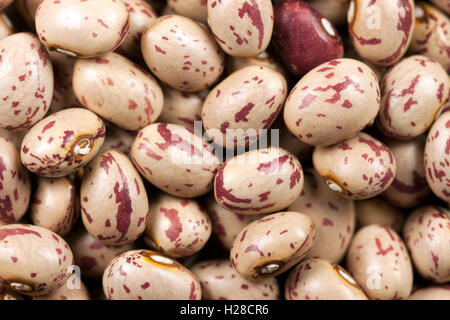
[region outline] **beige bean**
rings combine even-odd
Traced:
[[[206,23],[208,18],[207,5],[207,0],[184,0],[180,1],[176,0],[168,0],[167,3],[168,7],[176,14],[190,18],[199,22]]]
[[[104,142],[101,147],[98,154],[100,154],[109,150],[116,150],[121,152],[127,156],[127,157],[131,158],[131,147],[136,137],[137,132],[133,131],[127,131],[116,126],[111,124],[106,124],[106,136]]]
[[[450,300],[450,287],[448,284],[444,284],[446,285],[433,286],[422,288],[416,289],[418,290],[413,290],[413,293],[409,296],[408,300]]]
[[[55,113],[43,119],[35,125],[25,136],[22,142],[21,153],[21,159],[26,168],[37,175],[48,177],[57,177],[69,175],[85,165],[95,156],[104,141],[105,133],[105,128],[101,119],[89,110],[78,108],[70,108]]]
[[[259,66],[272,67],[280,73],[286,78],[290,77],[287,72],[281,64],[276,61],[272,55],[269,52],[265,51],[254,57],[246,57],[226,56],[226,73],[230,74],[238,70],[248,66],[259,65]]]
[[[152,251],[144,250],[135,250],[126,252],[113,259],[105,271],[103,278],[103,288],[108,300],[200,300],[202,293],[201,287],[197,278],[187,269],[174,260],[158,254]]]
[[[285,288],[285,296],[287,300],[366,300],[368,299],[361,287],[345,269],[338,265],[328,261],[314,258],[303,261],[294,268],[289,275],[286,281]]]
[[[308,0],[307,2],[316,10],[320,13],[334,25],[339,26],[345,25],[347,22],[347,14],[350,1],[348,0]]]
[[[149,26],[143,34],[141,40],[141,50],[146,63],[151,70],[158,78],[172,87],[179,90],[189,92],[200,91],[209,87],[217,80],[222,73],[224,68],[224,55],[215,41],[212,35],[208,30],[189,18],[176,15],[167,16],[161,17]]]
[[[384,200],[379,197],[363,200],[359,200],[355,201],[356,217],[357,224],[358,228],[373,224],[385,225],[389,227],[398,233],[402,230],[404,219],[402,211],[398,208],[390,204]]]
[[[315,237],[315,228],[311,219],[307,216],[301,213],[295,212],[281,212],[269,215],[253,222],[240,231],[234,242],[230,252],[230,261],[240,275],[250,280],[258,280],[276,276],[284,272],[302,260],[309,252],[313,245]]]
[[[450,2],[447,0],[431,0],[432,3],[437,7],[448,15],[450,15]]]
[[[57,289],[46,295],[37,296],[33,297],[33,300],[90,300],[89,292],[87,288],[83,282],[76,276],[74,275],[66,281],[63,286],[62,286]]]

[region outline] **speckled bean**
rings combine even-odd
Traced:
[[[403,234],[415,268],[422,277],[437,283],[444,283],[450,281],[450,258],[449,254],[450,230],[450,211],[442,207],[430,206],[416,208],[408,217],[404,225]]]
[[[78,108],[70,108],[55,113],[43,119],[35,125],[25,136],[22,142],[21,153],[21,159],[26,168],[37,175],[49,177],[58,177],[68,175],[82,167],[94,157],[103,143],[105,135],[105,128],[101,119],[89,110]]]
[[[152,248],[165,255],[176,258],[189,256],[201,250],[209,239],[212,227],[210,218],[206,212],[199,204],[196,200],[179,198],[166,194],[160,193],[153,196],[150,202],[149,218],[145,229],[144,238],[145,242]]]
[[[280,298],[280,291],[278,281],[274,278],[270,278],[259,281],[251,281],[242,277],[235,269],[232,265],[229,260],[209,260],[198,263],[190,269],[196,275],[200,282],[202,287],[202,298],[206,300],[276,300]]]
[[[175,15],[165,16],[158,19],[150,26],[144,32],[141,39],[141,50],[146,63],[153,73],[161,80],[178,90],[190,92],[200,91],[209,87],[217,80],[222,73],[224,68],[224,55],[215,41],[212,35],[208,30],[189,18]]]
[[[355,210],[354,201],[342,198],[334,192],[328,188],[327,184],[323,182],[320,176],[312,169],[305,169],[304,174],[305,180],[303,189],[300,195],[288,208],[289,211],[294,211],[302,213],[310,217],[315,226],[315,231],[316,239],[314,244],[306,258],[315,258],[324,259],[337,264],[343,257],[347,249],[353,235],[355,228]]]
[[[48,293],[63,285],[67,278],[71,275],[69,267],[73,264],[73,255],[69,247],[62,237],[44,228],[38,226],[18,224],[12,224],[6,226],[0,227],[0,282],[10,287],[20,293],[28,295],[39,295]]]
[[[275,212],[288,207],[299,196],[303,186],[303,174],[302,167],[297,158],[288,152],[280,148],[271,148],[254,150],[234,157],[223,164],[215,177],[214,186],[215,197],[218,203],[225,208],[233,212],[243,214],[259,214]]]
[[[55,50],[68,55],[78,57],[95,57],[114,50],[122,43],[128,33],[130,24],[128,9],[122,1],[110,0],[88,0],[84,1],[74,0],[55,1],[53,0],[43,0],[39,5],[35,16],[36,26],[36,31],[42,43],[51,50]]]
[[[338,144],[327,147],[316,147],[313,153],[313,163],[314,167],[331,189],[344,197],[357,200],[371,198],[386,190],[393,182],[396,172],[396,163],[391,151],[385,145],[375,138],[365,133],[361,132],[346,140]]]
[[[142,180],[132,163],[124,154],[114,150],[111,150],[97,156],[87,167],[83,176],[80,193],[82,216],[83,223],[89,233],[105,244],[112,245],[120,245],[134,241],[144,232],[148,217],[149,208],[147,194]]]
[[[214,142],[230,149],[237,147],[242,147],[252,142],[259,137],[260,130],[269,128],[279,113],[286,97],[287,89],[286,79],[281,74],[271,67],[257,66],[256,65],[243,68],[233,73],[211,90],[204,102],[202,110],[202,118],[205,129]],[[246,136],[248,130],[255,132],[250,137]],[[236,130],[234,134],[227,133],[228,128],[230,130]],[[240,128],[241,133],[237,132]]]
[[[330,145],[347,139],[367,126],[372,124],[379,110],[380,94],[377,77],[370,68],[361,62],[353,59],[337,59],[325,63],[312,70],[299,81],[290,93],[286,101],[284,112],[284,118],[287,128],[303,142],[313,145]]]
[[[240,231],[234,242],[230,252],[230,261],[240,275],[250,280],[258,280],[276,276],[284,272],[302,260],[309,252],[313,245],[315,237],[315,228],[311,219],[307,216],[301,213],[295,212],[281,212],[269,215],[253,222]]]
[[[37,296],[33,297],[33,300],[90,300],[90,295],[88,289],[82,281],[76,276],[73,276],[67,280],[64,285],[46,295]]]
[[[133,144],[131,152],[133,161],[136,166],[142,175],[155,186],[164,191],[175,196],[181,197],[192,198],[205,194],[212,189],[214,176],[218,169],[219,165],[219,160],[208,147],[207,143],[199,137],[195,136],[191,130],[179,125],[171,124],[156,123],[146,127],[141,130]]]
[[[338,265],[325,260],[315,259],[308,259],[297,265],[291,272],[286,280],[285,289],[285,296],[287,300],[366,300],[368,299],[361,287],[345,269]]]
[[[174,260],[158,254],[152,251],[144,250],[134,250],[122,254],[111,261],[103,276],[103,286],[104,292],[109,300],[174,300],[200,300],[202,295],[201,287],[197,278],[191,272]]]
[[[380,225],[370,225],[359,230],[355,235],[350,245],[347,255],[347,268],[354,278],[363,288],[369,298],[386,300],[393,299],[405,299],[409,296],[412,289],[413,279],[413,271],[411,262],[406,248],[402,240],[396,232],[388,227]]]
[[[19,152],[15,145],[7,139],[0,137],[0,220],[2,224],[10,224],[19,221],[25,213],[28,207],[30,199],[31,186],[28,171],[21,165]]]
[[[0,40],[0,55],[1,59],[0,68],[1,79],[0,86],[0,107],[2,111],[0,115],[0,127],[10,130],[21,130],[28,129],[41,119],[42,119],[47,112],[50,105],[53,93],[54,78],[53,77],[52,65],[45,49],[39,41],[37,37],[29,33],[21,32],[6,37]]]
[[[389,66],[398,61],[405,53],[411,41],[414,27],[414,0],[408,0],[372,1],[374,0],[351,0],[348,12],[348,28],[355,48],[361,57],[377,65]]]
[[[373,224],[385,225],[389,227],[398,233],[400,233],[402,229],[404,221],[403,213],[400,209],[390,204],[379,197],[368,199],[355,201],[356,217],[357,224],[358,228]]]
[[[37,187],[33,194],[33,199],[30,208],[30,213],[33,224],[43,227],[62,236],[68,234],[78,219],[80,206],[79,199],[74,181],[70,177],[50,178],[38,177],[37,182]]]

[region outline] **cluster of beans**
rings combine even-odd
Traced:
[[[450,47],[450,0],[280,0],[0,0],[0,299],[450,299],[450,112],[449,95]],[[270,132],[280,133],[266,144]],[[224,160],[217,151],[233,154]],[[245,130],[253,130],[257,135],[248,137]]]

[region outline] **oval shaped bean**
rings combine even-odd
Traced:
[[[292,0],[277,3],[274,8],[274,29],[272,41],[274,49],[285,67],[292,73],[298,76],[302,76],[319,65],[336,58],[342,58],[344,53],[342,40],[335,27],[325,18],[308,4],[302,1]]]
[[[389,188],[383,192],[382,196],[391,203],[399,207],[410,208],[416,206],[430,195],[430,190],[426,181],[424,165],[424,155],[425,139],[422,135],[412,140],[402,142],[391,140],[384,140],[385,144],[391,151],[397,163],[397,171],[393,182]]]
[[[133,161],[140,172],[147,180],[160,189],[175,196],[181,197],[192,198],[205,194],[212,189],[214,176],[218,169],[219,165],[219,160],[214,154],[205,141],[198,137],[190,130],[180,125],[156,123],[146,127],[141,130],[133,144],[131,152]]]
[[[424,288],[420,288],[416,290],[413,290],[413,293],[409,296],[408,300],[450,300],[450,285],[446,284],[443,285],[426,287]]]
[[[308,259],[297,265],[290,273],[286,281],[285,288],[285,296],[287,300],[366,300],[368,299],[361,287],[352,277],[347,271],[338,265],[325,260],[315,259]]]
[[[377,65],[388,66],[393,64],[399,60],[406,52],[411,41],[414,27],[414,0],[408,0],[382,1],[376,2],[369,0],[351,0],[348,12],[348,28],[354,46],[361,57]]]
[[[103,153],[110,150],[115,150],[121,152],[128,157],[131,158],[131,147],[136,137],[137,133],[124,130],[114,125],[110,125],[106,124],[106,136],[104,142],[99,150],[99,154]]]
[[[354,278],[362,287],[369,298],[386,300],[393,299],[405,299],[409,296],[412,289],[413,279],[413,272],[412,265],[405,246],[402,240],[396,232],[388,227],[380,225],[370,225],[359,230],[355,235],[350,245],[347,255],[347,268]]]
[[[174,88],[182,91],[193,92],[205,89],[212,85],[219,77],[222,73],[224,68],[224,55],[218,46],[210,32],[194,21],[188,18],[175,15],[160,17],[146,29],[141,38],[141,50],[146,63],[153,73],[162,81]]]
[[[261,0],[249,2],[244,0],[209,0],[207,4],[208,14],[208,21],[212,31],[222,49],[228,54],[232,56],[251,57],[256,56],[262,52],[268,47],[272,34],[274,21],[273,16],[273,8],[271,0]]]
[[[326,260],[337,263],[342,259],[352,238],[355,227],[355,210],[354,201],[342,198],[334,192],[328,188],[327,184],[322,181],[320,176],[312,169],[306,169],[304,172],[304,184],[303,189],[300,195],[288,208],[289,211],[294,211],[302,213],[310,217],[315,226],[316,239],[314,244],[306,258],[317,258]]]
[[[201,250],[209,239],[212,227],[210,218],[204,209],[200,206],[196,200],[188,200],[179,198],[166,194],[161,193],[153,197],[150,203],[149,217],[145,228],[144,239],[149,246],[165,255],[176,258],[189,256]]]
[[[340,26],[347,24],[347,15],[349,4],[349,0],[308,0],[307,2],[316,10],[332,23],[335,25]]]
[[[155,78],[132,62],[116,53],[109,53],[100,57],[89,59],[78,59],[74,66],[73,84],[74,92],[78,100],[87,108],[120,127],[127,130],[138,130],[155,121],[161,112],[163,105],[163,92]]]
[[[62,286],[57,289],[46,295],[42,295],[33,297],[33,300],[90,300],[90,295],[88,289],[78,276],[74,275],[66,281],[63,286]]]
[[[63,285],[66,280],[71,274],[69,269],[73,262],[73,255],[69,247],[62,237],[44,228],[38,226],[18,224],[11,224],[0,227],[0,276],[2,284],[6,285],[18,292],[27,295],[40,295],[48,293]]]
[[[269,215],[253,222],[240,231],[234,242],[230,252],[230,261],[240,275],[250,280],[258,280],[276,276],[284,272],[304,258],[309,252],[313,245],[315,236],[315,228],[311,219],[307,216],[301,213],[295,212],[281,212]]]
[[[313,153],[313,165],[316,170],[331,189],[346,198],[357,200],[371,198],[385,191],[393,182],[396,172],[396,163],[391,151],[385,145],[375,138],[365,133],[361,132],[338,144],[327,147],[316,147]]]
[[[425,146],[424,163],[426,172],[426,179],[430,188],[436,196],[450,204],[450,150],[448,146],[450,139],[450,112],[444,112],[435,122],[428,133],[428,134]]]
[[[147,2],[143,0],[122,0],[126,7],[129,13],[130,20],[130,24],[129,31],[127,35],[117,50],[117,52],[126,56],[132,59],[138,59],[141,55],[140,48],[140,44],[141,36],[145,29],[155,21],[158,17],[152,6]]]
[[[67,240],[73,252],[75,263],[80,267],[83,277],[91,279],[101,279],[106,268],[115,257],[122,253],[136,248],[135,243],[130,243],[117,246],[112,246],[106,245],[87,232],[88,231],[84,228],[79,228],[73,232],[68,236]]]
[[[62,236],[68,234],[72,229],[73,225],[77,222],[79,215],[79,199],[74,181],[68,177],[50,178],[38,177],[37,182],[37,187],[33,194],[33,199],[30,210],[31,218],[33,224],[43,227]]]
[[[303,142],[313,145],[330,145],[347,139],[367,126],[372,124],[379,110],[380,94],[377,77],[369,67],[359,61],[351,59],[336,59],[321,65],[312,70],[298,82],[287,98],[284,113],[284,120],[288,129]]]
[[[13,32],[13,27],[11,22],[7,16],[3,13],[0,13],[0,39],[1,39],[12,34]]]
[[[235,239],[240,231],[246,226],[252,222],[261,218],[261,215],[244,215],[232,212],[224,208],[219,204],[217,202],[212,194],[205,199],[204,203],[205,207],[211,218],[212,224],[212,232],[226,250],[230,250]]]
[[[381,86],[381,106],[379,115],[376,122],[378,127],[384,135],[398,139],[407,140],[418,136],[423,133],[430,127],[443,103],[446,101],[449,95],[449,87],[448,76],[446,72],[439,63],[433,59],[423,56],[415,55],[404,59],[397,64],[387,72],[383,78]]]
[[[37,37],[29,33],[21,32],[6,37],[0,40],[0,47],[1,57],[0,72],[2,80],[0,84],[0,107],[2,111],[0,115],[0,127],[9,130],[21,131],[29,128],[45,116],[52,100],[54,82],[52,66],[47,53],[44,47],[39,41]]]
[[[204,91],[193,93],[189,93],[180,91],[167,86],[163,87],[164,97],[164,106],[160,116],[158,122],[182,125],[190,129],[195,131],[195,121],[198,127],[201,123],[202,119],[201,115],[203,103],[209,91]]]
[[[202,287],[202,298],[206,300],[278,300],[280,297],[280,291],[278,281],[274,278],[270,278],[259,281],[251,281],[241,276],[232,265],[229,260],[206,260],[195,265],[190,269],[198,278]]]
[[[122,1],[108,0],[85,1],[71,0],[60,1],[44,0],[39,4],[35,17],[36,25],[36,31],[42,43],[50,49],[75,57],[95,57],[114,50],[122,43],[128,33],[130,25],[129,14],[126,6]]]
[[[206,23],[208,17],[207,4],[207,0],[185,0],[181,1],[175,0],[168,0],[167,3],[168,7],[175,13],[179,15],[187,17],[200,22]]]
[[[149,208],[147,194],[142,180],[132,163],[124,154],[114,150],[110,150],[98,156],[88,165],[83,176],[80,192],[82,216],[83,223],[89,233],[105,244],[112,245],[120,245],[133,242],[144,232],[148,217]],[[100,203],[99,199],[104,199]]]
[[[303,173],[301,164],[296,157],[283,149],[271,148],[255,150],[236,156],[223,164],[215,177],[214,186],[215,197],[218,203],[223,207],[233,212],[243,214],[259,214],[275,212],[288,207],[299,196],[303,186]]]
[[[450,55],[448,52],[448,48],[450,44],[448,33],[450,33],[450,21],[448,17],[434,7],[422,2],[416,2],[416,18],[413,36],[410,48],[411,52],[425,55],[438,61],[447,72],[450,72]],[[447,1],[449,10],[450,12],[450,1]]]
[[[10,224],[19,221],[24,215],[28,207],[30,200],[31,186],[28,172],[21,164],[19,152],[14,144],[6,138],[0,137],[0,221],[4,224]]]
[[[398,233],[400,233],[403,227],[404,219],[402,211],[398,208],[392,205],[385,201],[381,197],[369,198],[371,199],[361,200],[355,201],[356,217],[357,224],[358,228],[373,224],[385,225],[392,229]]]
[[[435,206],[424,206],[416,209],[409,215],[404,225],[403,234],[412,259],[414,266],[421,276],[436,283],[444,283],[450,281],[450,258],[448,254],[450,235],[450,211],[444,208]]]
[[[249,66],[233,73],[211,90],[204,102],[202,110],[202,120],[206,131],[214,142],[229,149],[236,147],[242,147],[258,139],[262,130],[270,127],[280,111],[286,97],[287,87],[286,81],[282,74],[270,67],[258,66]]]
[[[43,119],[35,125],[25,136],[22,142],[21,153],[21,159],[26,168],[32,172],[40,176],[51,177],[57,177],[69,175],[85,165],[95,156],[104,141],[105,133],[105,128],[101,119],[89,110],[78,108],[70,108],[55,113]]]
[[[135,250],[126,252],[113,259],[105,271],[103,278],[103,288],[108,300],[200,300],[202,293],[201,287],[197,278],[187,269],[174,260],[158,254],[152,251],[144,250]]]

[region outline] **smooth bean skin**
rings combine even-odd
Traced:
[[[431,0],[432,3],[437,7],[448,15],[450,15],[450,2],[447,0]]]
[[[21,164],[19,151],[13,143],[6,138],[0,137],[0,214],[0,225],[5,224],[11,224],[20,220],[24,215],[28,207],[30,201],[31,185],[28,171]]]
[[[403,227],[404,219],[402,211],[398,208],[392,205],[379,197],[375,197],[368,199],[355,201],[356,217],[357,224],[358,228],[361,228],[373,224],[385,225],[392,229],[398,233],[400,233]]]
[[[182,126],[173,124],[154,123],[142,129],[133,144],[131,149],[132,159],[139,171],[147,180],[160,189],[175,196],[187,198],[192,198],[208,193],[213,187],[213,180],[219,166],[219,160],[208,147],[207,143],[199,137],[195,136],[192,131]]]
[[[157,119],[162,110],[163,104],[163,92],[155,78],[128,59],[116,53],[109,53],[100,57],[89,59],[78,59],[74,65],[73,84],[74,92],[78,100],[87,108],[125,130],[137,130],[150,124]]]
[[[89,233],[107,245],[120,245],[133,242],[144,232],[148,217],[149,208],[147,194],[142,180],[132,163],[124,154],[114,150],[111,150],[97,156],[85,169],[81,185],[80,193],[82,216],[83,223]],[[100,203],[99,199],[103,199]]]
[[[447,146],[450,139],[450,112],[444,112],[434,123],[428,134],[425,146],[424,162],[426,173],[426,179],[429,186],[435,195],[444,201],[450,204],[450,190],[449,186],[450,178],[450,152]]]
[[[439,285],[422,288],[416,289],[418,290],[413,290],[413,293],[409,296],[408,300],[450,300],[450,285],[446,284],[442,285]]]
[[[0,49],[2,60],[0,67],[0,73],[2,80],[0,83],[0,107],[3,111],[0,115],[0,127],[8,130],[21,131],[29,128],[43,118],[47,112],[52,98],[54,81],[52,65],[44,47],[39,41],[37,37],[29,33],[21,32],[6,37],[0,40]]]
[[[189,18],[206,24],[208,16],[207,5],[207,0],[185,0],[181,1],[175,0],[168,0],[167,5],[173,12],[179,15],[184,16]]]
[[[219,78],[224,69],[224,55],[210,32],[196,22],[188,18],[176,15],[170,15],[159,18],[146,29],[141,38],[141,50],[145,61],[150,70],[162,81],[166,83],[175,89],[187,92],[193,92],[200,91],[209,87]]]
[[[226,72],[228,75],[238,70],[248,66],[257,65],[269,67],[273,68],[282,74],[286,79],[289,76],[287,72],[284,68],[280,63],[276,61],[273,55],[267,51],[265,51],[254,57],[246,57],[226,56]]]
[[[70,275],[69,267],[73,265],[73,255],[65,240],[56,234],[44,228],[38,226],[19,224],[12,224],[0,227],[0,282],[20,293],[27,295],[40,295],[48,293],[63,285],[63,284]]]
[[[450,239],[450,211],[442,207],[433,206],[429,206],[420,207],[414,210],[407,218],[404,226],[403,233],[408,248],[415,268],[421,276],[436,283],[445,283],[450,281],[450,258],[448,254],[448,247]]]
[[[416,206],[428,197],[431,191],[426,181],[424,165],[424,158],[425,136],[420,136],[412,140],[406,141],[384,140],[384,142],[391,151],[397,163],[397,171],[393,182],[389,188],[382,193],[382,197],[394,205],[405,208],[411,208]]]
[[[328,261],[314,258],[303,261],[294,268],[289,275],[286,281],[285,288],[285,296],[287,300],[368,300],[361,287],[352,277],[347,271],[338,265]]]
[[[389,66],[395,63],[404,55],[407,50],[412,38],[414,26],[414,0],[404,0],[373,2],[372,0],[351,0],[348,12],[348,29],[354,46],[361,57],[377,65],[385,66]]]
[[[287,207],[299,196],[303,186],[303,174],[302,167],[297,158],[288,152],[280,148],[271,148],[254,150],[234,157],[224,163],[220,168],[214,180],[214,191],[217,202],[223,207],[233,212],[241,214],[259,214],[276,212]]]
[[[105,271],[103,278],[103,288],[108,300],[200,300],[202,295],[202,290],[199,282],[195,275],[176,261],[149,250],[132,250],[124,253],[113,259]]]
[[[153,196],[150,202],[149,218],[145,228],[144,239],[148,245],[157,251],[165,255],[175,258],[189,256],[201,250],[204,246],[210,237],[212,228],[211,221],[207,213],[199,204],[196,200],[179,198],[166,194],[160,193]]]
[[[90,279],[101,279],[105,270],[111,261],[117,256],[124,252],[136,249],[135,242],[117,246],[112,246],[106,245],[87,232],[86,228],[78,228],[67,237],[67,240],[73,252],[75,264],[80,267],[83,277]]]
[[[414,55],[407,58],[403,59],[385,74],[381,83],[381,105],[379,115],[376,122],[379,129],[384,135],[401,140],[407,140],[418,136],[425,132],[432,124],[443,103],[447,101],[449,94],[449,85],[448,76],[446,72],[436,60],[420,55]]]
[[[105,53],[115,50],[123,41],[128,33],[130,25],[129,13],[123,1],[105,0],[88,1],[68,0],[57,2],[50,0],[43,0],[38,6],[35,18],[36,31],[42,43],[51,50],[55,50],[71,56],[85,58],[99,56]]]
[[[99,154],[103,153],[110,150],[115,150],[121,152],[128,157],[131,158],[131,147],[136,137],[137,132],[133,131],[128,131],[120,128],[114,125],[106,124],[106,136],[104,142],[99,150]]]
[[[197,120],[197,126],[201,125],[202,118],[201,116],[203,103],[209,91],[205,90],[200,92],[191,93],[179,91],[168,86],[163,86],[164,98],[164,106],[160,116],[157,121],[165,123],[171,123],[181,125],[195,131],[195,123]]]
[[[282,62],[285,68],[295,75],[302,76],[314,68],[328,61],[343,57],[344,53],[342,40],[336,28],[327,19],[305,2],[296,0],[290,0],[277,3],[274,7],[274,28],[272,40],[272,46]]]
[[[347,139],[367,126],[372,124],[376,117],[379,110],[380,100],[380,92],[377,77],[370,68],[363,63],[353,59],[346,58],[333,60],[320,65],[312,70],[301,79],[292,90],[287,98],[284,110],[284,120],[289,131],[305,143],[323,146],[334,144]]]
[[[224,208],[217,202],[212,194],[204,198],[204,205],[211,218],[212,226],[212,232],[226,250],[230,250],[236,237],[241,230],[250,223],[263,217],[265,215],[244,215],[232,212]]]
[[[343,257],[350,243],[355,227],[355,210],[354,201],[340,197],[336,193],[329,189],[327,185],[313,169],[306,169],[304,172],[304,184],[303,189],[300,195],[288,208],[288,210],[302,213],[310,217],[315,226],[315,231],[316,239],[314,244],[306,258],[317,258],[327,260],[331,262],[338,263]]]
[[[403,241],[396,232],[388,227],[381,225],[369,225],[359,230],[352,239],[347,255],[347,268],[354,278],[362,287],[367,295],[370,299],[392,300],[393,299],[406,299],[411,293],[413,281],[413,271],[411,261]]]
[[[202,120],[206,131],[214,142],[229,149],[243,147],[253,142],[259,138],[260,130],[268,129],[276,118],[282,107],[287,94],[287,85],[284,76],[272,68],[256,65],[243,68],[233,73],[211,90],[203,103],[202,112]],[[251,136],[246,138],[245,133],[250,130],[255,133]],[[241,129],[241,133],[236,131]]]
[[[21,158],[22,162],[26,168],[35,174],[46,177],[59,177],[69,175],[85,165],[96,155],[104,140],[105,134],[105,127],[101,119],[92,112],[88,110],[79,108],[69,108],[55,113],[43,119],[33,126],[25,136],[22,142],[21,151]]]
[[[349,139],[335,145],[327,147],[316,147],[313,153],[313,163],[314,167],[331,189],[343,197],[356,200],[367,199],[375,196],[386,190],[393,182],[396,172],[396,163],[391,151],[385,145],[375,138],[365,133],[360,132]]]
[[[274,278],[270,278],[259,281],[251,281],[242,277],[235,269],[232,265],[229,260],[208,260],[196,264],[190,269],[198,278],[202,287],[202,298],[205,300],[278,300],[280,297],[280,291],[278,281]]]
[[[337,26],[341,26],[347,24],[347,14],[350,1],[348,0],[308,0],[307,2],[316,10],[320,13],[332,23]]]
[[[33,297],[33,300],[90,300],[90,295],[88,289],[85,285],[77,276],[73,275],[62,286],[57,289],[46,295],[36,296]]]
[[[207,3],[209,25],[217,40],[221,48],[228,54],[232,56],[247,57],[252,57],[256,56],[262,52],[268,47],[272,34],[274,21],[273,16],[274,14],[271,0],[259,0],[250,2],[243,0],[209,0]]]
[[[80,207],[79,198],[74,181],[68,177],[52,178],[38,177],[37,182],[37,187],[33,194],[33,199],[30,208],[30,213],[33,224],[43,227],[62,236],[66,235],[71,231],[73,226],[78,220]]]
[[[251,280],[259,280],[274,277],[284,272],[304,258],[309,252],[313,245],[315,237],[315,227],[311,219],[302,213],[286,211],[268,215],[261,219],[255,221],[248,225],[239,233],[234,242],[230,252],[230,261],[239,274],[245,278]]]
[[[447,72],[450,72],[450,54],[448,53],[450,26],[450,20],[447,16],[432,6],[419,0],[416,4],[416,15],[414,32],[410,48],[411,52],[425,55],[438,61]],[[446,2],[450,12],[450,1]]]
[[[157,14],[149,3],[143,0],[122,0],[126,7],[129,13],[130,20],[130,24],[129,31],[127,35],[117,50],[117,52],[132,59],[138,59],[141,55],[140,48],[140,44],[141,36],[145,29],[150,25],[158,18]]]
[[[13,27],[9,19],[5,14],[1,13],[0,14],[0,39],[1,39],[12,34],[13,32]]]

